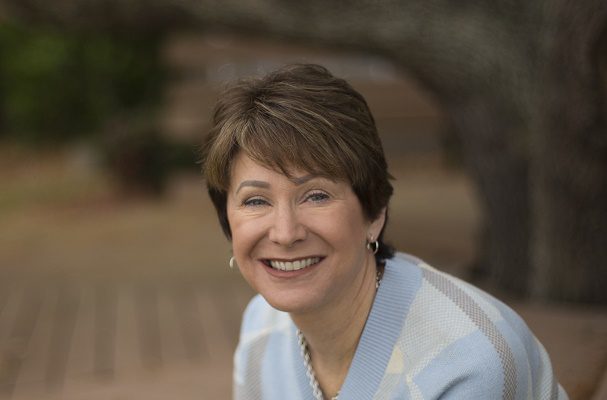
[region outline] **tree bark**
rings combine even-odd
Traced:
[[[537,126],[531,163],[533,203],[533,262],[536,267],[532,285],[536,297],[607,303],[606,279],[607,241],[607,118],[605,82],[607,51],[607,4],[603,1],[561,1],[558,7],[551,9],[550,24],[545,27],[544,35],[550,37],[541,49],[544,61],[537,105],[539,111],[534,122]]]
[[[391,58],[430,91],[450,116],[455,132],[460,136],[467,165],[479,188],[489,234],[487,254],[491,280],[497,285],[519,294],[531,293],[540,298],[560,298],[584,301],[606,301],[605,243],[607,228],[606,148],[604,111],[605,87],[598,85],[598,38],[607,24],[605,1],[594,0],[494,1],[461,1],[455,5],[447,0],[397,0],[381,2],[364,0],[346,2],[267,0],[153,0],[67,0],[55,2],[53,7],[40,0],[3,0],[7,12],[27,19],[82,29],[167,29],[189,25],[203,29],[219,28],[369,51]]]

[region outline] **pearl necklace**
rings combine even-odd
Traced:
[[[306,370],[306,376],[308,377],[309,381],[315,400],[324,400],[324,396],[317,380],[313,369],[311,363],[311,358],[307,342],[301,331],[297,328],[296,334],[297,334],[300,350]],[[381,270],[378,269],[376,276],[375,287],[377,292],[382,278]],[[338,400],[339,394],[339,390],[336,395],[329,400]]]

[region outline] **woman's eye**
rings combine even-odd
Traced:
[[[322,192],[313,192],[306,197],[306,200],[314,202],[322,202],[328,199],[329,199],[329,197],[326,193]]]
[[[252,198],[245,200],[243,203],[244,206],[249,206],[253,207],[266,205],[267,203],[264,199],[260,198]]]

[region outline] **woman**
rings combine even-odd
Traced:
[[[235,356],[234,397],[238,399],[562,399],[567,397],[554,378],[548,355],[523,322],[511,309],[477,288],[438,271],[411,256],[399,253],[383,242],[388,203],[393,190],[374,120],[362,95],[318,65],[290,65],[259,79],[239,81],[222,93],[214,112],[212,128],[203,148],[203,167],[208,189],[225,233],[232,243],[233,255],[229,265],[237,265],[245,279],[259,294],[249,304],[243,318],[240,340]]]

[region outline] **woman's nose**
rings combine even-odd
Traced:
[[[306,235],[306,228],[301,222],[295,210],[290,207],[278,207],[273,216],[272,226],[270,227],[269,234],[269,239],[275,243],[283,246],[290,247],[297,242],[305,239]]]

